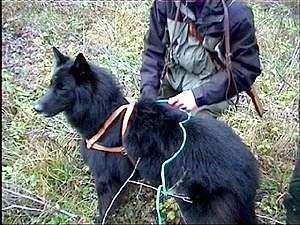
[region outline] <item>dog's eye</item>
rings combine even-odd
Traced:
[[[65,90],[66,89],[64,84],[62,83],[57,83],[56,86],[57,89],[61,90]]]

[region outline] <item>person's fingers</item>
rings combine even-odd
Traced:
[[[173,105],[173,107],[180,108],[185,107],[184,104],[177,101],[176,104]]]
[[[192,91],[185,91],[180,94],[175,96],[168,99],[168,103],[173,107],[175,107],[183,110],[186,111],[190,112],[194,110],[197,106]]]
[[[184,103],[178,99],[177,99],[173,105],[171,106],[178,108],[182,107],[183,105],[184,107]]]
[[[170,98],[169,98],[168,102],[172,107],[179,108],[185,107],[184,104],[185,103],[180,102],[178,98],[174,97]]]
[[[177,104],[175,103],[179,100],[175,97],[172,97],[168,99],[168,104],[172,105]]]

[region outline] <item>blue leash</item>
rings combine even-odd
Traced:
[[[187,112],[187,119],[184,120],[178,123],[183,133],[183,139],[180,148],[168,159],[162,164],[161,173],[161,177],[162,183],[158,188],[156,198],[156,209],[158,217],[158,224],[164,224],[163,218],[162,218],[160,210],[160,198],[162,194],[165,198],[169,193],[166,186],[165,174],[165,170],[166,166],[174,160],[181,152],[185,146],[187,137],[186,128],[182,125],[191,119],[191,114]],[[168,103],[168,99],[160,99],[155,102],[162,103]]]

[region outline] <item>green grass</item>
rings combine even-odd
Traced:
[[[81,219],[86,223],[91,223],[96,212],[96,198],[93,181],[87,168],[80,157],[78,144],[79,136],[67,123],[62,114],[52,119],[46,119],[35,114],[31,105],[44,91],[49,83],[52,65],[52,56],[51,47],[55,46],[65,53],[73,56],[82,51],[90,61],[109,69],[117,76],[127,95],[138,98],[137,76],[141,62],[141,52],[143,48],[143,37],[147,28],[150,2],[114,2],[82,3],[18,2],[4,1],[2,11],[2,168],[3,200],[2,223],[49,223],[54,224],[75,222]],[[243,95],[237,112],[231,111],[219,118],[228,123],[242,138],[259,160],[261,175],[261,185],[257,198],[257,213],[284,222],[285,217],[282,202],[283,196],[287,189],[293,166],[295,147],[298,140],[298,121],[297,110],[299,79],[299,20],[293,18],[287,8],[281,5],[267,7],[252,3],[257,30],[257,37],[260,47],[263,72],[256,84],[266,112],[263,119],[257,116],[248,98]],[[130,201],[109,219],[110,223],[155,223],[154,195],[150,190],[138,189],[133,191],[129,197]],[[162,206],[169,222],[176,221],[176,208],[169,200]],[[7,208],[15,204],[22,208]],[[273,221],[261,219],[268,223]],[[34,211],[24,207],[34,208]]]

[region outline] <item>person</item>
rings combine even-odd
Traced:
[[[155,0],[150,11],[150,26],[144,39],[144,50],[142,54],[142,65],[140,71],[140,86],[141,96],[154,99],[167,98],[170,105],[191,112],[195,115],[204,116],[208,115],[216,117],[229,106],[229,99],[233,97],[240,92],[249,90],[257,77],[261,72],[258,47],[255,35],[255,30],[252,10],[242,1],[226,0],[170,1]],[[226,60],[224,16],[225,9],[224,3],[228,10],[231,56],[232,78],[226,74]]]

